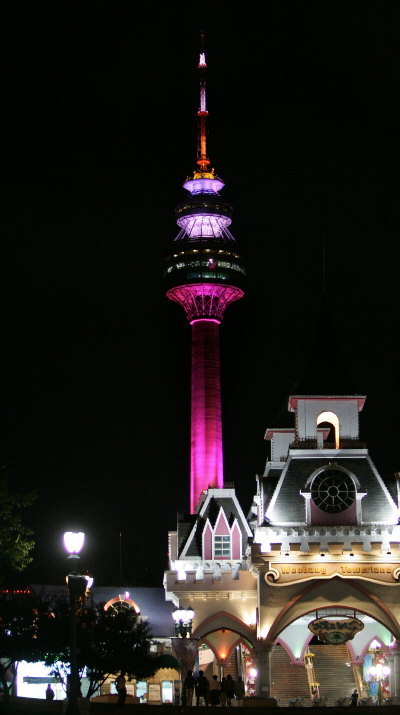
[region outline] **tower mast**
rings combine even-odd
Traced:
[[[198,118],[198,136],[197,159],[197,164],[200,172],[207,172],[210,162],[207,156],[207,127],[206,123],[208,115],[206,97],[206,71],[207,67],[204,46],[204,34],[201,32],[201,51],[200,53],[198,67],[200,71],[200,102],[199,109],[197,114]]]
[[[165,275],[168,298],[180,304],[184,309],[191,328],[192,338],[191,385],[191,455],[190,478],[190,511],[194,514],[202,493],[210,487],[222,488],[224,484],[220,373],[219,329],[226,307],[242,297],[245,272],[242,260],[237,251],[236,241],[229,230],[233,207],[218,194],[225,184],[210,167],[210,161],[207,155],[207,121],[206,86],[205,73],[207,68],[203,34],[198,66],[200,74],[200,106],[198,112],[197,168],[182,186],[190,195],[175,209],[176,219],[180,230],[173,242],[173,253],[167,257]]]

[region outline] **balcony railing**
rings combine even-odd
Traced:
[[[335,442],[324,442],[320,445],[317,439],[311,438],[305,438],[303,439],[298,439],[292,442],[288,447],[292,450],[311,450],[324,449],[333,450],[337,449]],[[358,439],[347,438],[339,439],[339,449],[366,449],[366,443]]]

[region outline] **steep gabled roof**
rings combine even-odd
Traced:
[[[264,510],[270,520],[271,524],[305,524],[306,519],[305,502],[299,493],[305,489],[308,478],[317,470],[331,465],[333,461],[354,475],[360,484],[361,490],[367,493],[361,502],[362,516],[362,523],[393,523],[396,513],[396,505],[389,491],[382,480],[369,456],[359,456],[352,458],[347,456],[341,457],[339,453],[335,459],[322,456],[298,457],[290,456],[272,494],[264,490]]]
[[[180,524],[178,521],[179,558],[192,557],[202,558],[202,535],[205,524],[208,519],[212,527],[214,527],[221,508],[221,506],[231,528],[236,518],[240,530],[242,534],[242,543],[245,544],[252,533],[233,489],[209,489],[206,495],[200,510],[197,514],[193,515],[195,520],[189,533],[187,530],[187,520],[183,522],[185,529],[185,536],[181,540],[180,531]]]

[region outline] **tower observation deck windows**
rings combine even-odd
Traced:
[[[168,266],[165,273],[170,273],[177,270],[188,269],[186,268],[195,269],[210,269],[210,259],[207,259],[203,261],[191,261],[185,262],[181,261],[174,264]],[[228,269],[237,272],[242,273],[244,276],[246,273],[245,269],[241,266],[239,264],[225,261],[218,260],[216,263],[216,267],[224,269]]]
[[[181,217],[177,223],[182,229],[176,237],[175,241],[187,240],[194,241],[198,241],[202,239],[217,239],[227,241],[235,241],[228,228],[231,222],[230,220],[220,216],[205,216],[198,215],[194,216]]]

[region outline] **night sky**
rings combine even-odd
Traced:
[[[361,416],[361,437],[367,441],[373,461],[384,478],[400,470],[398,451],[398,321],[399,47],[400,6],[395,2],[281,2],[264,3],[199,2],[139,3],[68,2],[14,3],[3,20],[5,39],[2,65],[4,214],[0,260],[1,322],[0,455],[10,466],[12,488],[18,492],[36,488],[39,498],[23,519],[35,530],[34,562],[23,577],[31,582],[62,583],[66,567],[60,537],[66,528],[79,528],[87,533],[87,547],[81,561],[99,584],[160,585],[167,562],[167,532],[176,526],[176,512],[189,510],[190,332],[182,308],[164,298],[163,260],[177,231],[173,207],[186,196],[181,184],[195,166],[199,31],[206,31],[209,156],[235,209],[231,229],[248,264],[246,297],[228,309],[221,330],[225,479],[234,483],[246,514],[268,454],[265,428],[278,425],[277,415],[304,369],[325,289],[334,324],[329,356],[325,346],[316,357],[322,374],[340,350],[367,401]]]

